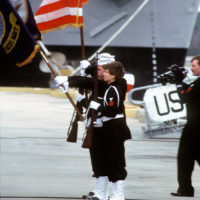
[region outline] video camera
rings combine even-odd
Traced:
[[[162,85],[166,85],[166,83],[176,84],[180,84],[182,81],[186,76],[188,72],[188,70],[187,70],[183,67],[179,67],[178,65],[174,64],[167,68],[170,70],[166,72],[157,76],[158,80],[160,81]]]
[[[85,73],[92,76],[93,78],[97,73],[97,68],[95,60],[93,60],[89,63],[91,63],[91,65],[85,69]]]

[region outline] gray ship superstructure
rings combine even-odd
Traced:
[[[103,52],[108,52],[115,55],[117,60],[121,61],[124,65],[126,70],[135,75],[135,86],[140,86],[158,82],[157,81],[156,75],[165,71],[172,64],[184,65],[185,58],[191,39],[198,12],[199,0],[149,0],[147,4],[143,7],[131,21],[125,29],[120,32],[115,39],[110,42]],[[90,0],[87,4],[83,6],[84,27],[84,40],[86,57],[88,58],[116,33],[130,18],[138,9],[145,0]],[[60,51],[66,54],[68,60],[81,60],[80,33],[79,29],[70,27],[65,29],[48,33],[43,35],[43,41],[50,51]],[[38,65],[40,58],[36,58],[34,63],[29,65],[34,67],[36,72],[36,76],[48,76],[43,73],[39,72]],[[41,1],[29,0],[35,13]],[[32,76],[34,76],[33,67],[30,67],[32,71]],[[25,69],[24,74],[29,73]],[[40,84],[46,84],[43,80]],[[34,87],[34,80],[32,84]]]

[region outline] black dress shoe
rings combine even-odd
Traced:
[[[183,196],[188,197],[194,197],[194,194],[190,193],[191,194],[187,193],[181,193],[177,192],[175,193],[171,193],[172,196],[176,196],[179,197]]]
[[[83,195],[82,198],[85,199],[89,199],[94,197],[95,193],[94,192],[90,192],[86,195]]]

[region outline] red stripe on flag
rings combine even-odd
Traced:
[[[61,0],[59,1],[49,4],[42,6],[38,9],[35,15],[36,16],[41,14],[45,14],[46,13],[55,11],[62,8],[69,7],[77,7],[81,8],[82,6],[81,0],[78,6],[78,1],[71,0],[65,1],[67,0]]]
[[[67,15],[47,22],[39,23],[37,25],[38,29],[41,31],[50,30],[48,29],[60,28],[58,27],[63,26],[69,24],[76,25],[83,24],[83,17],[81,16],[79,16],[79,23],[76,23],[77,18],[78,17],[74,16]]]
[[[75,11],[74,9],[78,8],[82,8],[82,4],[88,2],[88,0],[68,0],[50,1],[54,3],[48,3],[47,4],[48,0],[43,0],[42,6],[38,9],[35,15],[37,17],[36,20],[37,26],[40,31],[44,33],[46,32],[53,31],[57,28],[60,29],[64,28],[69,25],[79,28],[82,24],[83,26],[83,17],[84,16],[79,16],[79,12],[82,15],[82,10],[79,11],[78,9],[76,13],[74,13]],[[69,11],[63,12],[63,8],[64,9],[68,10],[69,7]],[[48,15],[49,16],[51,17],[49,19]],[[46,5],[44,4],[47,3]],[[45,21],[48,20],[50,21]]]

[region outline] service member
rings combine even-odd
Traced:
[[[171,193],[171,195],[176,196],[183,196],[194,197],[194,189],[192,185],[192,174],[194,166],[196,160],[200,165],[200,129],[199,125],[200,107],[200,55],[199,55],[192,58],[191,63],[191,70],[194,76],[197,76],[197,78],[194,82],[189,85],[183,83],[182,86],[178,86],[178,93],[182,102],[186,103],[187,113],[187,122],[184,128],[181,136],[180,141],[177,158],[178,182],[179,186],[176,193]]]

